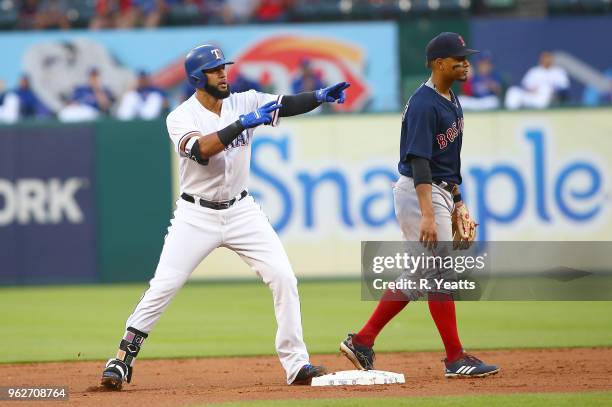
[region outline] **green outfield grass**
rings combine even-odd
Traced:
[[[13,288],[0,288],[0,362],[11,362],[104,359],[114,354],[123,331],[125,320],[146,288],[146,284],[126,285]],[[155,358],[274,354],[275,323],[271,295],[262,283],[189,283],[179,293],[162,318],[143,348],[141,358]],[[612,346],[612,331],[609,323],[612,312],[612,302],[459,302],[457,306],[462,340],[467,349],[547,347]],[[340,340],[361,326],[375,306],[375,302],[360,301],[360,283],[351,281],[325,281],[300,283],[305,338],[311,353],[335,353]],[[377,352],[400,351],[442,350],[442,345],[424,302],[410,304],[383,332],[377,343]]]
[[[585,407],[611,405],[612,401],[612,393],[544,393],[505,395],[501,396],[495,395],[462,396],[426,397],[392,398],[362,398],[291,400],[291,407],[316,407],[320,406],[333,407],[368,407],[374,404],[378,407],[394,407],[399,406],[422,407],[457,407],[461,406],[478,407],[488,407],[492,405],[499,407],[514,407],[518,406],[525,407],[569,407],[578,406]],[[286,405],[287,401],[283,400],[275,401],[266,400],[260,401],[234,403],[212,404],[221,407],[234,407],[281,406]]]

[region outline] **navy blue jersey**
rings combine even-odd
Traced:
[[[452,102],[424,83],[410,98],[403,113],[401,134],[400,157],[398,169],[401,174],[412,178],[412,168],[408,161],[410,155],[421,157],[429,160],[433,179],[457,184],[461,184],[460,166],[461,168],[460,155],[463,132],[463,112],[457,99],[452,93]]]

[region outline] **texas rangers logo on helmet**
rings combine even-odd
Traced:
[[[464,40],[462,36],[460,36],[458,37],[460,42],[462,46],[466,46],[466,42]]]
[[[217,59],[221,59],[222,57],[220,49],[216,48],[214,49],[212,49],[211,52],[216,58]]]

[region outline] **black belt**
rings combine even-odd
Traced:
[[[216,210],[228,209],[235,203],[245,198],[248,194],[248,190],[243,190],[240,195],[230,200],[224,201],[209,201],[199,198],[197,198],[201,206]],[[196,198],[190,195],[186,193],[182,193],[181,198],[186,201],[192,203],[196,203]]]
[[[447,181],[437,180],[433,180],[433,183],[437,185],[448,192],[452,194],[453,194],[454,190],[457,185],[458,184],[451,183],[445,182]]]

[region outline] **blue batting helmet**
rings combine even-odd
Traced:
[[[196,88],[204,88],[207,82],[206,77],[203,71],[219,67],[220,65],[232,64],[235,62],[226,61],[222,51],[217,47],[208,44],[199,46],[191,50],[187,55],[185,59],[185,69],[189,83]]]

